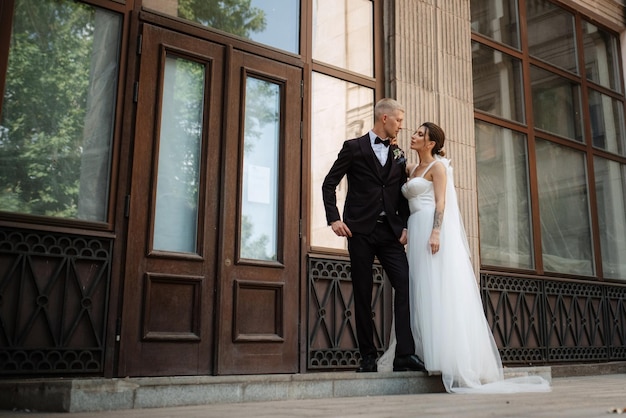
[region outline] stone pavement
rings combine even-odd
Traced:
[[[497,417],[551,417],[588,418],[599,417],[610,418],[618,415],[617,410],[626,412],[626,373],[552,378],[552,391],[547,393],[531,393],[476,395],[463,394],[429,393],[380,396],[308,399],[214,404],[194,406],[135,409],[98,412],[63,413],[39,413],[27,411],[0,411],[0,418],[9,417],[26,418],[161,418],[170,417],[193,418],[197,417],[210,418],[215,417],[224,418],[247,417],[261,418],[292,417],[303,418],[326,417],[466,417],[470,418]]]

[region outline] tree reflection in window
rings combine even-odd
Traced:
[[[0,125],[0,210],[27,214],[105,222],[107,214],[114,111],[116,98],[121,22],[120,15],[73,1],[25,0],[16,4],[12,27],[8,65]]]
[[[278,191],[280,139],[280,108],[281,86],[273,82],[248,76],[246,82],[243,171],[241,205],[241,228],[240,255],[242,258],[277,261],[278,235]]]

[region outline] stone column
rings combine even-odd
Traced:
[[[460,207],[472,253],[472,260],[477,273],[479,265],[478,217],[474,125],[473,118],[473,99],[470,6],[470,0],[385,0],[385,47],[387,95],[400,101],[406,108],[405,127],[415,129],[423,122],[429,121],[440,125],[446,133],[446,157],[450,158],[455,171],[455,181]],[[400,145],[406,150],[410,162],[417,161],[417,153],[409,151],[409,134],[400,137]]]

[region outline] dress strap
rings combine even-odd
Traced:
[[[412,176],[415,171],[419,165],[420,164],[415,164],[415,165],[409,174],[409,176],[407,177],[412,178]]]
[[[433,165],[433,164],[437,162],[437,160],[435,160],[431,162],[424,171],[421,175],[422,176],[419,176],[423,178],[424,176],[430,169]]]

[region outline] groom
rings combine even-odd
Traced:
[[[414,353],[414,342],[410,327],[408,265],[404,246],[407,241],[406,225],[409,212],[407,200],[402,196],[401,188],[406,179],[406,160],[402,151],[397,145],[390,145],[390,138],[395,138],[402,127],[404,109],[396,100],[386,98],[376,103],[374,110],[374,128],[362,137],[345,141],[337,159],[324,180],[322,190],[327,220],[336,236],[347,237],[351,266],[357,336],[362,362],[356,372],[377,372],[377,351],[373,341],[372,298],[373,282],[372,269],[375,255],[379,259],[395,291],[394,302],[394,314],[397,343],[393,371],[425,371],[424,364]],[[336,186],[347,175],[348,187],[342,222],[336,203]]]

